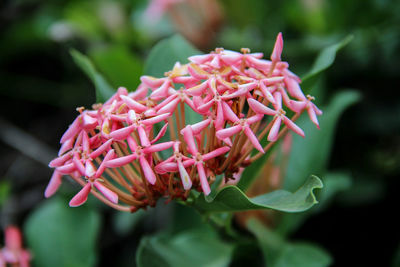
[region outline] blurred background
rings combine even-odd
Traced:
[[[158,41],[178,32],[201,51],[208,52],[219,46],[237,51],[244,47],[269,55],[278,32],[283,32],[284,42],[283,60],[288,61],[292,71],[301,76],[308,71],[320,50],[352,34],[354,39],[337,54],[335,62],[318,81],[317,102],[323,106],[338,92],[350,88],[360,93],[361,100],[347,109],[338,121],[326,169],[343,171],[351,178],[343,189],[330,200],[329,206],[310,216],[290,237],[317,243],[330,253],[335,266],[400,266],[400,256],[397,252],[400,244],[399,220],[396,216],[400,170],[400,1],[390,0],[301,0],[267,1],[254,0],[154,1],[152,6],[145,0],[122,0],[118,1],[98,0],[2,0],[0,4],[0,181],[1,228],[11,223],[27,229],[26,223],[44,202],[43,192],[53,171],[46,166],[58,150],[60,137],[77,114],[74,108],[82,106],[89,107],[96,102],[94,86],[75,64],[69,52],[72,47],[88,56],[98,71],[102,73],[113,87],[124,86],[133,91],[138,86],[149,51]],[[174,220],[173,205],[163,206],[137,216],[121,215],[104,207],[96,201],[92,201],[78,212],[98,219],[97,254],[98,266],[110,266],[117,258],[117,266],[134,266],[135,251],[141,237],[164,227],[164,221]],[[65,182],[56,198],[66,207],[68,197],[78,188],[73,183]],[[261,252],[253,251],[251,255],[257,256]],[[140,219],[146,223],[136,223]]]

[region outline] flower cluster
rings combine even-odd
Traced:
[[[22,242],[22,236],[20,231],[17,227],[13,226],[8,226],[5,231],[5,245],[0,251],[0,267],[5,267],[8,263],[11,266],[30,267],[29,261],[30,263],[31,255],[27,250],[23,249]]]
[[[250,49],[242,49],[240,53],[219,48],[208,54],[189,57],[189,63],[184,65],[177,62],[171,71],[165,73],[165,78],[142,76],[141,83],[135,91],[130,92],[121,87],[105,104],[94,104],[93,110],[77,109],[80,113],[62,137],[59,156],[49,163],[55,171],[45,192],[46,197],[52,196],[59,186],[63,175],[70,175],[83,188],[70,200],[70,206],[78,206],[84,203],[90,192],[105,203],[119,210],[132,212],[140,208],[155,205],[156,200],[161,197],[185,200],[192,188],[208,195],[216,176],[223,174],[226,183],[233,180],[237,182],[243,169],[263,154],[290,129],[298,135],[304,136],[303,131],[294,122],[305,109],[313,122],[318,126],[317,116],[323,113],[312,103],[313,97],[304,95],[299,85],[300,79],[288,69],[288,63],[281,61],[283,42],[281,32],[277,38],[270,60],[262,59],[263,53],[250,53]]]

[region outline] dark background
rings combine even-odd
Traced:
[[[328,209],[311,217],[291,238],[317,242],[332,254],[336,266],[388,266],[393,263],[399,244],[398,194],[400,166],[400,92],[399,88],[400,50],[400,2],[387,0],[331,1],[242,1],[226,0],[220,2],[224,13],[220,25],[209,28],[214,34],[212,39],[196,45],[205,52],[220,46],[237,50],[244,46],[267,53],[272,45],[277,32],[283,32],[285,43],[284,56],[296,73],[304,74],[320,49],[350,34],[354,34],[354,40],[339,53],[334,64],[324,75],[324,100],[343,88],[354,88],[362,94],[362,100],[347,110],[341,118],[337,127],[329,168],[349,171],[354,179],[351,189],[336,196]],[[59,139],[76,114],[75,108],[81,106],[90,107],[95,101],[94,87],[73,62],[68,49],[73,47],[95,58],[97,50],[108,44],[122,45],[129,48],[140,69],[151,47],[160,39],[180,28],[169,22],[165,29],[149,30],[138,24],[137,15],[146,6],[146,1],[49,1],[27,0],[23,1],[1,1],[0,6],[0,180],[1,227],[11,223],[22,226],[32,210],[43,200],[43,192],[52,172],[45,164],[55,155],[59,145]],[[157,228],[157,224],[137,229],[126,236],[113,239],[113,232],[103,231],[101,250],[122,248],[131,244],[131,251],[137,244],[140,236]],[[120,27],[110,28],[96,10],[100,8],[115,8],[119,19],[123,18]],[[66,37],[57,37],[58,26],[67,25],[72,33]],[[103,229],[107,229],[111,212],[107,210],[104,214]],[[106,266],[112,259],[105,256],[99,260]]]

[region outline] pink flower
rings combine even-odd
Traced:
[[[22,235],[19,229],[15,226],[8,226],[5,230],[5,247],[0,250],[0,264],[3,264],[3,266],[6,266],[6,262],[13,266],[29,267],[30,266],[29,262],[31,258],[31,256],[29,252],[23,248],[22,241]]]
[[[311,102],[314,98],[304,95],[299,85],[300,79],[288,69],[289,64],[281,60],[283,45],[282,34],[278,34],[270,60],[262,59],[263,53],[252,53],[246,48],[242,49],[241,53],[219,48],[208,54],[191,56],[187,64],[176,63],[171,71],[165,73],[164,77],[141,76],[141,82],[136,91],[129,93],[126,88],[120,87],[114,95],[103,104],[95,104],[92,110],[77,109],[80,113],[61,138],[61,147],[57,157],[48,165],[55,169],[45,193],[46,198],[52,196],[62,184],[62,175],[68,175],[83,187],[70,202],[70,206],[79,206],[86,202],[88,195],[92,194],[106,204],[118,210],[132,212],[145,207],[154,205],[159,198],[187,200],[189,190],[197,190],[207,195],[211,193],[210,186],[217,175],[225,174],[228,179],[234,178],[234,183],[238,182],[245,168],[269,149],[285,133],[287,128],[304,137],[303,131],[293,122],[306,109],[312,121],[318,126],[317,116],[323,113]],[[258,142],[267,134],[269,143],[264,147]],[[292,118],[288,118],[284,109],[288,108],[295,113]],[[173,2],[165,1],[165,5],[156,8],[165,8]],[[282,123],[287,126],[280,130]]]

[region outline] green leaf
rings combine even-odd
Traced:
[[[71,48],[70,53],[74,60],[74,61],[81,69],[90,79],[94,83],[96,91],[96,102],[104,102],[114,94],[115,90],[109,84],[105,79],[95,68],[93,64],[88,57],[77,51]]]
[[[331,66],[335,60],[336,54],[339,50],[345,46],[353,39],[353,35],[349,35],[339,42],[323,49],[319,54],[316,59],[311,69],[307,74],[302,77],[302,81],[304,82],[316,76]]]
[[[25,230],[29,248],[34,256],[33,259],[35,266],[48,267],[61,266],[68,266],[81,267],[94,266],[96,263],[96,241],[100,224],[100,217],[96,211],[85,206],[77,208],[70,208],[62,198],[56,198],[48,200],[31,214],[26,223]]]
[[[115,89],[121,86],[126,87],[128,90],[133,91],[136,89],[140,82],[140,77],[142,74],[142,63],[138,57],[129,50],[126,46],[120,45],[114,45],[103,48],[90,51],[90,56],[93,60],[95,64],[99,69],[108,79],[112,84]]]
[[[301,188],[299,188],[296,192],[292,193],[285,190],[278,190],[252,198],[248,198],[237,186],[228,186],[219,191],[212,202],[208,202],[201,194],[193,203],[194,207],[204,212],[215,212],[238,211],[261,209],[271,209],[289,212],[300,212],[308,209],[318,202],[315,197],[313,190],[322,188],[323,184],[319,178],[315,176],[310,176]]]
[[[182,232],[172,236],[164,234],[151,237],[144,237],[141,241],[136,256],[136,263],[138,267],[156,267],[160,266],[171,267],[200,267],[204,266],[211,267],[219,267],[228,266],[233,248],[232,246],[219,240],[215,233],[210,230],[201,229],[203,230],[194,230]]]
[[[154,46],[149,55],[145,63],[144,70],[145,75],[150,75],[156,77],[164,77],[164,73],[172,69],[175,63],[178,61],[183,64],[187,64],[188,60],[187,58],[193,55],[203,54],[194,47],[187,41],[179,35],[175,35],[171,37],[163,40]]]
[[[341,91],[334,96],[328,106],[322,109],[324,114],[318,118],[320,122],[320,129],[318,130],[305,113],[296,123],[305,131],[305,139],[295,134],[293,138],[292,150],[289,159],[286,177],[284,180],[284,188],[288,190],[292,190],[300,186],[302,182],[302,177],[305,177],[311,173],[314,173],[322,178],[325,174],[331,151],[336,126],[341,115],[349,106],[357,102],[360,98],[360,94],[355,91]]]
[[[303,242],[289,242],[267,228],[255,219],[251,219],[247,224],[248,229],[255,235],[263,253],[266,266],[271,267],[320,267],[329,266],[332,262],[330,255],[324,250],[316,245]]]

